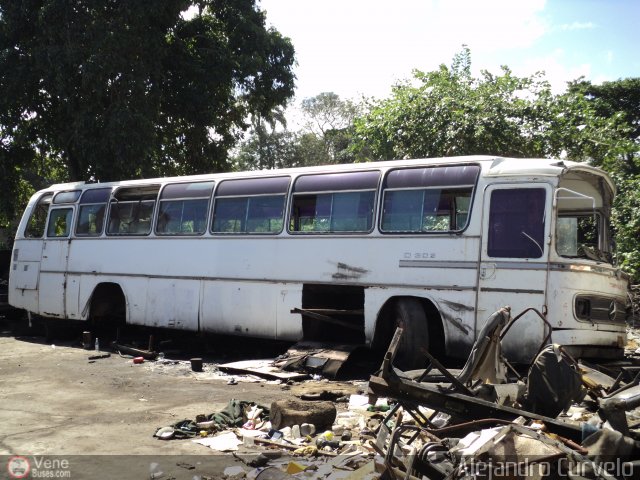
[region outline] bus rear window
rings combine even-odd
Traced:
[[[47,218],[53,195],[53,193],[49,193],[42,196],[34,207],[24,232],[24,236],[27,238],[40,238],[44,236],[45,229]]]
[[[335,174],[309,175],[299,177],[295,184],[289,226],[289,232],[296,233],[364,233],[372,231],[375,206],[375,194],[381,173],[375,171],[367,172],[354,172]]]

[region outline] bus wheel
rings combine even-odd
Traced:
[[[394,363],[396,367],[404,371],[425,368],[426,358],[423,352],[429,347],[429,335],[426,315],[423,307],[420,301],[415,298],[403,298],[396,301],[394,312],[394,332],[396,327],[403,327],[403,333]]]

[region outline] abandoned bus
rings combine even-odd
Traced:
[[[58,184],[34,194],[24,213],[13,248],[9,295],[10,304],[47,317],[102,321],[296,341],[306,339],[385,348],[397,324],[406,328],[402,344],[405,366],[420,366],[423,348],[455,356],[466,356],[485,320],[502,306],[511,306],[513,316],[531,306],[546,315],[552,329],[552,342],[567,345],[577,356],[620,356],[624,346],[628,277],[612,265],[608,224],[615,186],[603,171],[582,163],[543,159],[517,159],[474,156],[385,162],[87,184]],[[545,337],[545,324],[531,311],[511,329],[503,343],[507,356],[516,361],[529,360]]]

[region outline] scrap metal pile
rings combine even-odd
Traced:
[[[467,363],[459,374],[448,370],[426,352],[431,364],[425,371],[402,372],[393,366],[403,329],[397,330],[378,374],[370,378],[369,389],[373,395],[398,400],[383,421],[377,435],[377,448],[384,454],[384,474],[397,479],[460,479],[469,477],[536,478],[637,478],[640,474],[640,415],[640,375],[637,367],[621,368],[619,375],[614,378],[575,360],[558,345],[547,344],[548,335],[525,376],[521,376],[502,358],[500,341],[508,330],[525,312],[512,319],[508,307],[493,314],[480,333]]]

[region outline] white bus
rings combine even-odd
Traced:
[[[295,341],[306,339],[385,348],[397,324],[405,326],[401,363],[410,367],[422,364],[421,348],[458,357],[466,356],[485,320],[503,305],[511,306],[513,315],[531,306],[546,314],[553,329],[551,341],[569,346],[575,355],[604,357],[621,356],[624,348],[628,277],[612,265],[608,223],[615,187],[606,173],[587,164],[545,159],[519,159],[471,156],[164,178],[106,183],[76,183],[56,185],[36,193],[28,204],[18,230],[13,251],[9,292],[10,304],[46,317],[101,321]],[[545,337],[545,326],[533,312],[514,325],[504,342],[507,355],[515,361],[529,360]]]

